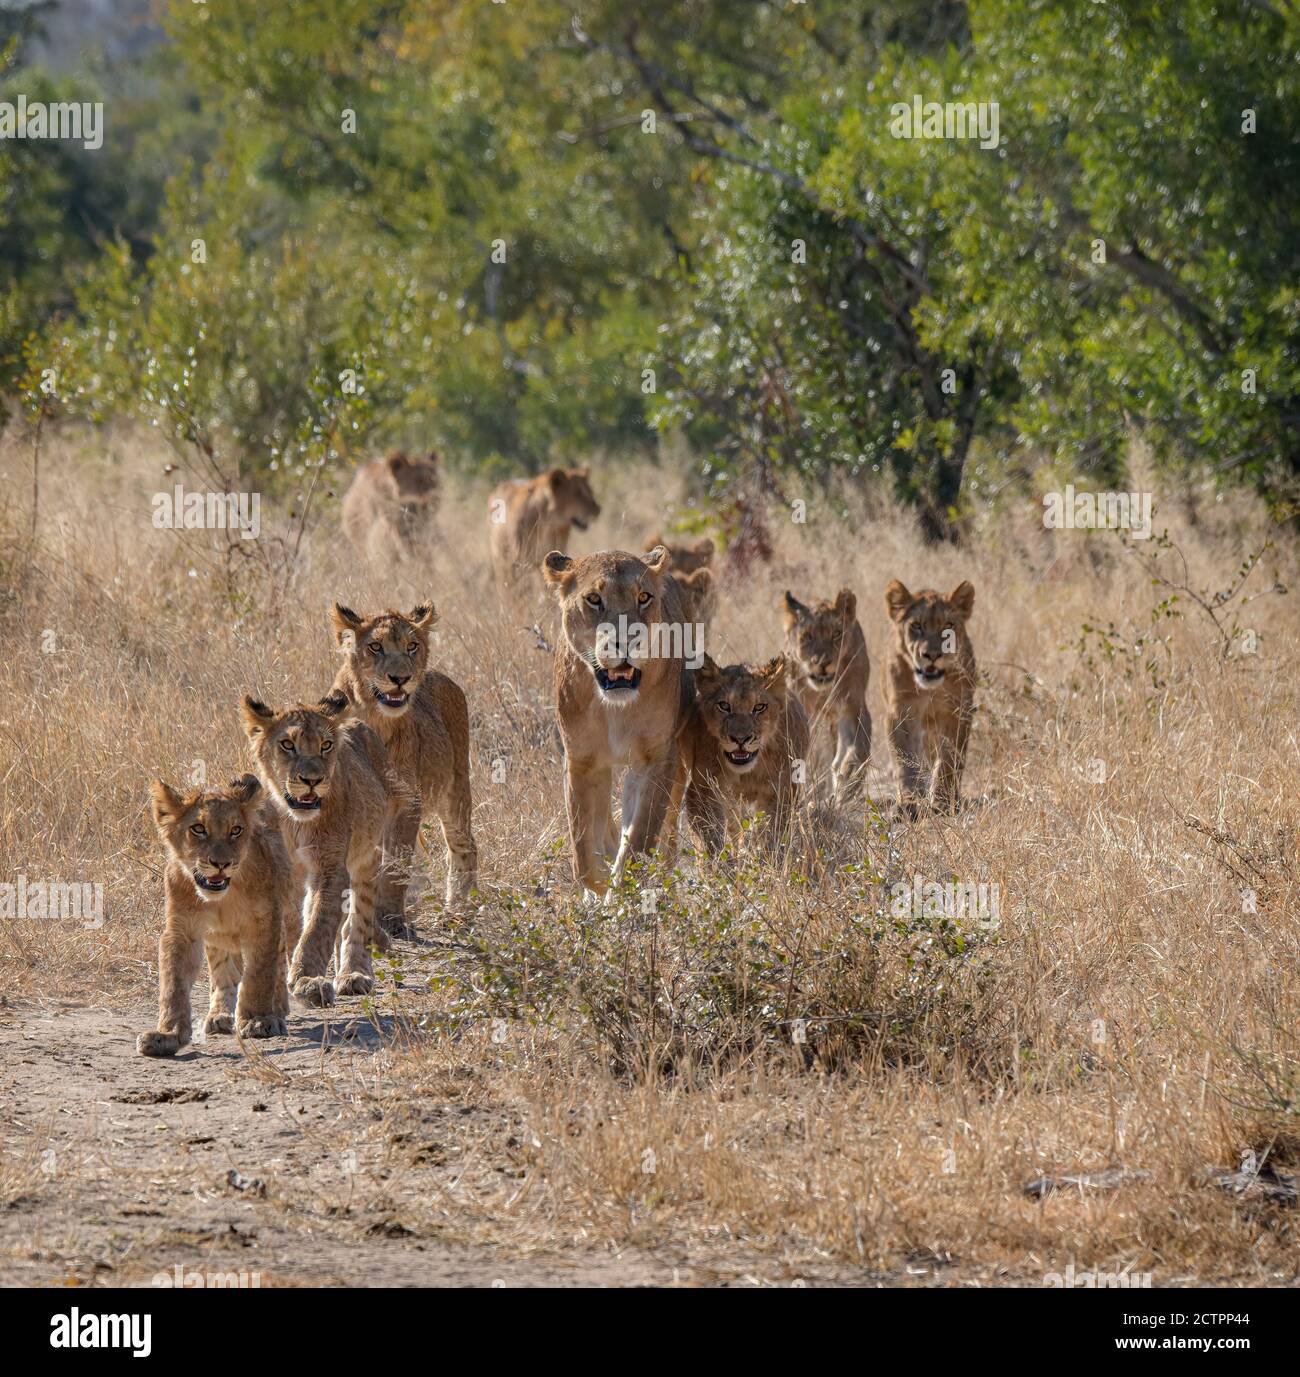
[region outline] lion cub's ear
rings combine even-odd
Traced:
[[[433,601],[418,605],[405,615],[405,619],[409,622],[418,630],[427,631],[437,624],[439,617]]]
[[[698,693],[705,694],[712,692],[718,685],[720,681],[720,671],[715,661],[705,652],[700,665],[695,671],[695,683]]]
[[[259,700],[247,695],[242,699],[241,710],[247,735],[253,739],[264,732],[277,717],[276,711]]]
[[[786,590],[784,594],[784,617],[787,628],[791,628],[799,621],[809,616],[808,608],[797,600],[790,591]]]
[[[571,579],[575,561],[560,551],[550,551],[542,562],[542,572],[546,582],[554,587],[565,587]]]
[[[704,537],[697,541],[694,547],[694,554],[699,558],[705,560],[710,560],[715,552],[715,546],[713,540],[707,537]]]
[[[667,547],[662,544],[658,544],[647,553],[641,556],[641,561],[651,573],[657,576],[668,571],[671,567],[671,555]]]
[[[776,693],[783,692],[785,685],[786,659],[784,653],[779,653],[754,671],[756,676],[767,689]]]
[[[186,810],[187,800],[159,778],[151,786],[151,802],[153,818],[157,826],[162,827],[175,820]]]
[[[975,591],[972,583],[968,581],[963,581],[948,595],[947,602],[964,619],[968,619],[973,611]]]
[[[342,645],[346,636],[355,636],[356,630],[363,625],[364,619],[352,609],[336,602],[331,609],[331,622],[336,635],[336,643]]]
[[[252,774],[245,774],[231,781],[230,787],[236,802],[245,805],[250,802],[261,789],[261,785],[257,777]]]
[[[890,618],[895,621],[900,621],[915,600],[907,589],[899,580],[892,580],[887,586],[885,592],[885,602]]]
[[[839,590],[834,605],[836,610],[846,622],[854,618],[856,611],[856,595],[846,587]]]
[[[341,715],[350,706],[350,701],[347,695],[340,691],[335,691],[318,700],[317,709],[323,717],[332,719]]]

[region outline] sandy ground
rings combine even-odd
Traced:
[[[731,1256],[725,1264],[596,1249],[520,1255],[457,1238],[455,1196],[476,1173],[511,1172],[509,1109],[477,1101],[473,1088],[444,1102],[404,1106],[404,1132],[366,1135],[366,1119],[391,1121],[392,1105],[379,1109],[384,1063],[395,1041],[390,1016],[372,1022],[353,999],[328,1012],[294,1009],[289,1037],[260,1043],[251,1061],[231,1038],[211,1038],[166,1061],[144,1058],[134,1052],[135,1033],[153,1025],[151,1007],[122,1011],[61,1001],[6,1003],[0,1010],[0,1144],[10,1162],[24,1161],[33,1167],[0,1214],[0,1285],[149,1286],[163,1273],[195,1285],[199,1276],[245,1286],[663,1286],[868,1284],[882,1279],[834,1268],[794,1273],[777,1259]],[[477,1141],[502,1143],[501,1159],[466,1162],[447,1121],[472,1115],[500,1121],[478,1124]],[[429,1206],[440,1197],[447,1200],[447,1227],[429,1227]],[[202,983],[195,988],[196,1014],[207,997]]]

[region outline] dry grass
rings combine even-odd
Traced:
[[[971,631],[984,677],[962,815],[890,830],[872,817],[810,818],[808,854],[777,871],[754,864],[639,877],[663,895],[652,919],[632,892],[607,916],[573,906],[565,882],[560,753],[551,710],[550,661],[523,624],[548,613],[503,612],[489,581],[479,490],[452,492],[427,569],[360,571],[328,521],[308,537],[286,601],[266,606],[254,571],[232,603],[208,534],[153,531],[147,494],[171,483],[147,438],[67,434],[48,450],[38,546],[29,562],[21,507],[0,551],[0,876],[105,883],[104,927],[0,920],[0,970],[10,993],[147,1002],[160,912],[159,861],[144,811],[148,778],[225,777],[245,764],[236,706],[245,690],[273,700],[322,692],[335,670],[324,609],[336,597],[362,609],[436,598],[438,663],[464,686],[471,703],[476,824],[487,894],[471,923],[452,925],[427,901],[431,937],[376,1001],[417,1027],[368,1089],[354,1131],[412,1169],[412,1107],[471,1097],[501,1113],[441,1120],[437,1148],[464,1163],[453,1183],[412,1206],[467,1236],[526,1250],[597,1241],[717,1258],[744,1249],[811,1263],[1030,1281],[1066,1264],[1262,1285],[1295,1278],[1294,1239],[1286,1213],[1207,1188],[1201,1175],[1250,1151],[1285,1166],[1296,1158],[1300,768],[1300,627],[1294,597],[1259,597],[1241,616],[1259,636],[1259,655],[1220,660],[1211,626],[1196,610],[1155,627],[1169,642],[1133,659],[1080,655],[1081,627],[1114,623],[1120,640],[1144,633],[1165,594],[1113,537],[1044,532],[1033,508],[990,515],[969,550],[930,550],[898,513],[861,511],[850,521],[812,500],[806,526],[773,517],[774,563],[726,586],[712,653],[721,660],[767,656],[780,644],[780,590],[823,596],[854,587],[873,661],[874,797],[888,794],[879,665],[888,641],[881,592],[890,577],[946,589],[970,577],[978,590]],[[1156,528],[1169,527],[1199,587],[1224,588],[1248,552],[1276,539],[1246,590],[1297,583],[1297,553],[1246,499],[1181,498],[1156,480]],[[1002,921],[993,932],[892,918],[885,887],[913,874],[997,883]],[[611,468],[597,486],[607,514],[581,548],[633,544],[683,499],[656,473]],[[1151,1173],[1118,1191],[1025,1198],[1030,1178],[1114,1164]],[[7,491],[28,490],[27,451],[9,437],[0,458]]]

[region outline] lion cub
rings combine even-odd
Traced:
[[[159,779],[152,786],[152,815],[168,857],[165,872],[165,923],[159,946],[159,1029],[138,1035],[137,1050],[145,1056],[172,1056],[191,1041],[191,992],[202,954],[206,954],[211,986],[210,1009],[204,1023],[205,1034],[237,1033],[250,1039],[285,1035],[289,1005],[285,976],[284,924],[292,903],[290,865],[277,828],[261,814],[258,779],[247,774],[224,788],[181,794]]]
[[[439,617],[431,601],[403,614],[391,610],[364,616],[336,602],[331,612],[337,642],[346,648],[346,657],[332,687],[348,697],[355,713],[379,735],[394,770],[408,789],[408,802],[384,839],[385,863],[380,887],[379,914],[386,929],[398,930],[405,925],[409,867],[423,815],[433,813],[441,825],[447,852],[446,903],[450,906],[465,900],[477,885],[478,852],[472,829],[472,801],[469,766],[469,718],[466,696],[453,679],[429,667],[429,632]]]
[[[966,624],[973,609],[975,591],[971,582],[962,582],[946,598],[932,589],[913,594],[896,579],[885,589],[885,601],[895,636],[886,679],[887,727],[897,772],[899,809],[915,817],[920,803],[927,801],[938,810],[956,811],[974,707],[976,663]]]
[[[367,725],[346,716],[350,705],[345,695],[335,692],[312,707],[302,704],[276,709],[246,695],[242,713],[259,774],[280,816],[282,835],[298,867],[306,895],[306,923],[298,939],[299,914],[295,908],[290,921],[291,936],[297,941],[288,975],[293,994],[311,1005],[331,1005],[337,994],[366,994],[374,987],[370,948],[374,940],[375,901],[383,835],[407,800],[407,791],[393,773],[379,738]],[[327,968],[342,926],[344,893],[351,889],[352,913],[339,956],[337,981],[327,979]]]
[[[525,576],[533,576],[545,552],[568,545],[573,526],[583,531],[602,514],[590,484],[588,467],[568,469],[556,468],[531,480],[517,479],[501,482],[489,497],[489,544],[498,585],[508,589]]]
[[[707,654],[695,675],[696,699],[681,738],[683,772],[686,776],[684,808],[692,829],[709,855],[716,854],[724,843],[728,818],[749,809],[762,809],[770,818],[769,845],[777,846],[789,823],[797,800],[802,772],[795,767],[808,758],[809,723],[798,698],[787,690],[785,655],[778,655],[762,666],[733,665],[720,669]]]
[[[869,660],[864,636],[856,615],[856,597],[851,590],[842,587],[833,602],[818,602],[810,607],[798,601],[788,590],[784,596],[784,618],[796,692],[814,729],[823,721],[828,725],[834,744],[832,775],[835,798],[843,802],[859,795],[871,755],[872,719],[865,703],[869,676]]]

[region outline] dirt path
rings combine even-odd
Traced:
[[[135,1055],[135,1033],[153,1025],[150,1007],[127,1013],[52,1000],[0,1004],[0,1134],[6,1190],[0,1200],[0,1286],[150,1286],[160,1274],[186,1279],[223,1274],[228,1286],[542,1286],[789,1285],[796,1276],[776,1259],[686,1261],[592,1248],[518,1254],[457,1239],[457,1190],[473,1190],[474,1177],[454,1143],[462,1139],[466,1116],[483,1117],[482,1143],[508,1143],[510,1113],[471,1086],[462,1096],[401,1106],[414,1132],[391,1135],[391,1102],[385,1133],[365,1133],[365,1114],[378,1118],[387,1040],[355,1007],[293,1013],[290,1037],[258,1044],[265,1058],[249,1064],[232,1038],[212,1038],[167,1061]],[[494,1163],[490,1148],[473,1163],[480,1181],[511,1169],[507,1153]],[[201,985],[194,990],[196,1013],[206,1005]],[[397,1159],[394,1139],[407,1141]]]
[[[462,1242],[403,1222],[403,1202],[413,1191],[446,1189],[445,1166],[432,1155],[423,1182],[420,1169],[389,1173],[369,1160],[370,1148],[356,1133],[349,1088],[364,1085],[386,1053],[376,1028],[343,1010],[330,1019],[296,1010],[289,1038],[268,1042],[262,1072],[248,1066],[232,1039],[212,1039],[167,1062],[137,1056],[134,1034],[153,1024],[147,1007],[129,1013],[48,1001],[0,1008],[0,1138],[12,1177],[15,1162],[25,1163],[0,1210],[0,1285],[151,1285],[156,1275],[244,1274],[244,1285],[321,1285],[622,1286],[673,1284],[674,1266],[643,1257],[594,1252],[525,1257]],[[491,1112],[462,1104],[434,1107],[428,1115]]]

